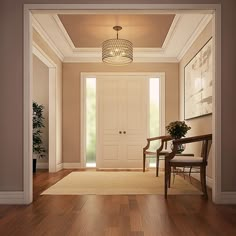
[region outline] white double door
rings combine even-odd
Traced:
[[[142,168],[142,148],[146,145],[147,130],[148,124],[147,120],[148,108],[148,79],[143,76],[104,76],[101,78],[97,77],[97,128],[98,136],[97,145],[97,168]]]

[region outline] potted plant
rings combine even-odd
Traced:
[[[183,137],[187,134],[188,130],[189,130],[192,128],[186,124],[185,121],[176,121],[169,123],[166,127],[166,129],[167,131],[173,139],[179,139]],[[180,153],[184,151],[185,147],[185,146],[181,144],[181,145],[178,146],[178,152]]]
[[[42,129],[44,126],[44,119],[43,114],[44,106],[39,104],[35,102],[33,102],[33,172],[37,172],[36,171],[37,158],[41,158],[45,156],[45,152],[46,152],[45,148],[43,147],[42,134]]]

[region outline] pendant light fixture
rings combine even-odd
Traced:
[[[118,36],[118,32],[123,28],[120,26],[114,26],[113,28],[116,32],[117,30],[117,35],[116,39],[110,39],[103,42],[102,47],[102,61],[109,64],[118,66],[127,64],[132,62],[133,60],[133,46],[131,41],[124,39],[119,39]]]

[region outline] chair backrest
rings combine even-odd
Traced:
[[[176,154],[178,149],[178,145],[183,144],[198,142],[201,142],[202,144],[201,153],[201,157],[202,157],[204,162],[207,163],[207,161],[209,154],[212,142],[212,134],[205,134],[207,135],[202,135],[185,138],[174,140],[173,139],[173,144],[174,146],[172,151],[169,156],[169,159],[172,159]]]

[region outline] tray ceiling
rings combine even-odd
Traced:
[[[84,14],[76,14],[68,12],[52,13],[34,13],[32,19],[33,28],[44,39],[63,62],[101,62],[101,46],[103,41],[112,38],[116,38],[116,32],[112,29],[114,25],[120,25],[124,28],[119,32],[119,38],[124,38],[130,40],[134,46],[134,62],[178,62],[212,18],[212,14],[197,14],[199,13],[187,14],[180,13],[172,14],[157,14],[139,13],[111,14],[110,12],[97,14],[93,12]]]
[[[66,31],[71,39],[73,43],[76,48],[92,48],[101,47],[103,41],[112,38],[116,38],[116,33],[113,29],[113,26],[117,25],[122,26],[122,30],[119,33],[119,38],[123,38],[131,41],[136,48],[161,48],[167,35],[175,15],[171,14],[147,15],[144,14],[140,15],[127,15],[129,14],[121,15],[76,15],[58,15]]]

